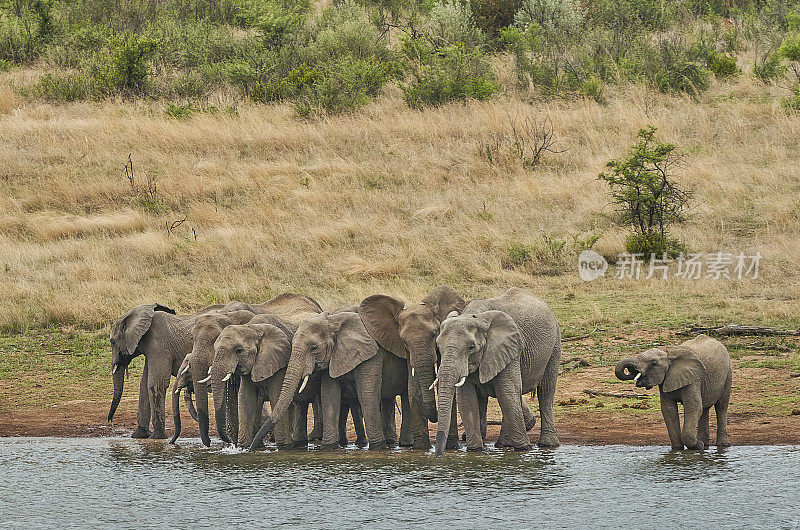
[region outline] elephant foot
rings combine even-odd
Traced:
[[[308,446],[308,441],[304,440],[296,440],[291,442],[291,448],[296,449],[306,449]]]
[[[526,421],[525,423],[525,427],[526,431],[527,432],[534,428],[536,424],[536,420],[535,416],[532,416],[532,418],[530,421]]]
[[[339,447],[344,448],[348,446],[349,444],[349,440],[346,439],[348,438],[340,438],[338,443]]]
[[[446,450],[457,450],[461,448],[461,444],[458,438],[459,437],[449,437],[448,435],[447,441],[445,447]]]
[[[481,446],[471,447],[468,446],[467,449],[468,452],[482,452],[486,449],[485,448],[482,444]]]
[[[397,447],[397,445],[396,441],[392,440],[386,440],[385,443],[386,448],[389,449],[393,449]]]
[[[290,450],[290,449],[294,448],[294,445],[292,444],[278,443],[280,444],[276,444],[276,448],[280,451]]]
[[[148,439],[152,434],[150,430],[145,427],[139,426],[131,435],[132,438],[137,439]]]
[[[705,449],[705,444],[701,441],[697,441],[696,443],[691,446],[687,445],[687,450],[690,450],[701,451]]]
[[[514,451],[522,452],[526,451],[530,451],[532,449],[532,445],[531,444],[527,444],[527,445],[520,446],[516,446],[514,447]]]
[[[382,442],[370,443],[368,449],[371,450],[383,450],[387,449],[387,445],[385,441],[380,441]]]
[[[415,441],[413,445],[413,449],[418,450],[426,451],[430,450],[432,446],[430,442],[431,441],[425,441],[417,442]]]
[[[684,448],[683,444],[672,444],[671,446],[671,450],[674,451],[682,451]]]
[[[338,442],[333,442],[335,443],[324,443],[320,444],[321,449],[326,450],[330,450],[339,449],[340,447]]]
[[[362,448],[366,447],[368,445],[368,441],[365,439],[356,439],[355,444],[357,447]]]
[[[414,445],[413,441],[405,440],[403,440],[401,439],[398,445],[401,447],[413,447]]]
[[[168,438],[166,434],[163,430],[158,430],[158,429],[153,431],[153,433],[150,438],[153,439],[166,439]]]
[[[731,444],[729,440],[724,440],[722,441],[718,441],[717,444],[716,444],[718,448],[724,448],[731,447]]]
[[[321,441],[322,439],[322,433],[314,429],[311,433],[309,437],[311,441]]]
[[[541,434],[537,444],[540,447],[558,447],[560,444],[557,436],[553,433],[554,434]]]

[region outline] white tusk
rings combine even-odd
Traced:
[[[415,377],[415,368],[412,367],[411,372],[412,377]]]
[[[232,373],[228,373],[222,380],[222,382],[225,382],[229,380],[232,375]]]
[[[211,375],[209,375],[209,376],[203,379],[198,381],[198,383],[206,383],[211,380]]]
[[[214,366],[210,366],[207,373],[209,375],[211,374],[212,368]]]
[[[431,385],[430,384],[429,390],[433,390],[436,385],[437,385],[438,381],[438,376],[437,379],[436,377]]]
[[[182,387],[178,387],[174,392],[174,394],[179,395],[182,389]]]
[[[189,368],[188,363],[185,369],[181,371],[180,375],[183,375],[189,371]]]
[[[298,393],[302,393],[302,392],[306,386],[310,376],[306,375],[303,380],[301,385],[298,391]]]
[[[465,375],[464,377],[463,377],[459,380],[460,381],[453,386],[457,387],[460,387],[465,383],[466,379]]]
[[[640,372],[634,377],[633,381],[635,382],[639,381],[638,380],[641,376],[641,372]]]
[[[112,375],[114,375],[118,369],[119,367],[118,363],[117,365],[116,363],[113,367],[112,371]]]
[[[438,364],[437,366],[434,362],[435,373],[438,378]]]

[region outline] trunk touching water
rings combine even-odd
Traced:
[[[293,400],[301,380],[302,368],[302,362],[298,361],[293,351],[282,385],[280,395],[274,409],[271,414],[270,418],[263,424],[255,436],[249,448],[250,451],[253,451],[261,446],[265,438],[273,429],[276,423],[287,411]]]
[[[112,422],[114,414],[117,409],[121,399],[124,387],[124,384],[126,367],[118,363],[115,366],[115,371],[113,374],[114,393],[108,417],[108,422]]]
[[[438,413],[440,421],[438,422],[435,446],[435,456],[441,457],[444,451],[447,441],[450,426],[452,409],[455,390],[455,385],[459,379],[440,370],[438,388],[439,388],[438,405]]]
[[[199,430],[202,443],[206,446],[210,446],[209,425],[209,411],[208,388],[208,383],[199,383],[198,381],[202,380],[207,377],[209,365],[201,362],[197,362],[197,366],[192,366],[191,369],[197,406],[196,416],[199,426]]]
[[[423,403],[423,412],[429,422],[437,423],[437,411],[435,390],[431,388],[436,376],[435,374],[436,352],[435,345],[427,341],[423,341],[409,345],[409,354],[410,360],[415,372],[415,378],[419,383],[422,395]]]
[[[615,374],[618,379],[623,380],[633,380],[641,370],[637,367],[636,357],[625,357],[615,366]]]
[[[174,427],[174,433],[169,442],[171,444],[175,444],[180,435],[182,426],[181,424],[180,409],[180,389],[176,392],[170,392],[172,401],[172,408]],[[187,388],[185,393],[189,394],[189,389]]]

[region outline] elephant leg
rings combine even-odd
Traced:
[[[677,402],[673,400],[661,396],[661,410],[667,429],[673,450],[679,450],[683,449],[683,444],[681,440],[680,420],[678,412]]]
[[[413,446],[413,437],[411,415],[409,395],[405,393],[401,395],[401,423],[399,439],[399,445],[402,447],[408,447]]]
[[[322,409],[319,396],[318,395],[312,403],[313,423],[313,428],[310,437],[310,441],[322,440],[322,431],[323,427],[322,418]]]
[[[698,440],[701,441],[707,448],[709,445],[709,440],[710,436],[709,431],[709,414],[710,408],[704,408],[698,422]]]
[[[559,445],[559,441],[555,430],[553,410],[556,385],[560,363],[560,342],[556,345],[555,350],[548,363],[536,390],[538,398],[540,417],[540,436],[537,443],[541,447],[555,447]]]
[[[292,446],[294,448],[306,448],[308,445],[308,432],[307,428],[308,403],[299,403],[295,402],[293,423]],[[322,414],[320,414],[320,419],[322,419]],[[315,423],[316,421],[316,415],[315,413]]]
[[[457,401],[464,427],[466,437],[467,451],[482,451],[484,448],[484,440],[481,435],[479,398],[476,391],[475,386],[468,382],[456,389],[456,395]]]
[[[321,401],[323,421],[323,426],[322,449],[334,449],[338,448],[338,434],[339,417],[342,397],[339,383],[328,375],[324,375],[322,380],[321,391]]]
[[[385,449],[386,445],[383,434],[383,428],[381,416],[381,398],[382,372],[383,359],[381,355],[377,355],[371,359],[360,364],[354,378],[358,398],[364,417],[366,432],[370,450]]]
[[[346,447],[350,444],[347,435],[347,418],[350,412],[350,401],[345,398],[341,398],[340,411],[338,426],[339,438],[339,447]]]
[[[409,377],[409,395],[410,407],[411,425],[413,437],[413,448],[426,451],[431,448],[430,435],[428,425],[428,420],[424,413],[422,393],[419,386],[413,378]]]
[[[240,386],[238,397],[239,430],[237,438],[239,447],[248,447],[259,428],[261,424],[261,409],[264,401],[259,399],[257,388],[248,377],[243,377]]]
[[[506,368],[496,377],[494,383],[495,391],[502,414],[502,422],[506,429],[505,433],[506,445],[517,450],[529,450],[531,446],[525,423],[521,398],[521,377],[519,373],[519,365],[514,364]]]
[[[460,449],[461,445],[459,440],[458,431],[458,412],[457,399],[452,405],[450,426],[445,447],[446,450],[455,450]]]
[[[480,430],[482,439],[485,440],[487,435],[487,416],[488,400],[488,396],[478,396],[478,409],[480,421]]]
[[[520,396],[520,400],[523,414],[523,418],[525,423],[526,431],[529,431],[534,428],[536,421],[535,417],[527,403],[525,403],[523,396]]]
[[[362,448],[367,446],[368,442],[364,426],[364,419],[360,404],[357,399],[351,399],[349,403],[354,425],[354,427],[356,434],[356,439],[355,443],[357,446]]]
[[[683,392],[684,418],[684,424],[681,436],[681,440],[683,444],[687,449],[702,450],[704,446],[703,442],[698,440],[697,436],[699,421],[703,411],[701,394],[699,384],[692,384]]]
[[[381,416],[383,431],[383,435],[387,448],[394,448],[397,444],[395,409],[396,405],[396,400],[394,396],[391,398],[385,398],[381,400]]]
[[[507,433],[507,426],[506,422],[505,417],[501,417],[501,425],[498,437],[498,439],[495,443],[495,447],[498,448],[511,447],[511,444],[508,438]]]
[[[732,382],[731,376],[729,374],[721,399],[713,406],[715,407],[716,423],[717,427],[716,442],[717,447],[728,447],[731,445],[727,428],[727,411],[730,397]]]
[[[145,356],[145,362],[140,384],[138,405],[137,412],[137,429],[131,434],[132,438],[142,439],[150,437],[152,433],[149,428],[151,417],[150,398],[148,388],[148,361]]]
[[[166,439],[165,418],[165,399],[171,376],[171,366],[167,359],[157,359],[154,363],[151,358],[148,362],[148,391],[150,402],[150,406],[152,417],[153,430],[152,439]]]

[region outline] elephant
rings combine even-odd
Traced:
[[[228,374],[239,374],[241,378],[239,402],[240,429],[237,443],[241,446],[248,447],[262,423],[261,411],[267,398],[274,410],[278,399],[291,352],[291,343],[296,327],[271,315],[257,315],[248,324],[228,326],[221,332],[215,343],[215,355],[211,375],[213,381],[223,380]],[[295,394],[293,404],[295,421],[293,426],[287,412],[277,424],[274,433],[278,449],[306,447],[308,443],[307,432],[307,410],[309,403],[318,402],[321,379],[321,374],[317,374],[301,393]],[[342,400],[339,429],[339,444],[348,444],[346,424],[347,416],[351,409],[357,436],[356,444],[366,445],[363,420],[357,400]],[[220,407],[217,414],[222,414],[226,407]],[[321,415],[316,411],[315,422]]]
[[[178,316],[174,310],[163,304],[156,303],[136,306],[114,322],[110,335],[112,354],[112,373],[114,392],[108,418],[111,422],[121,399],[124,387],[125,373],[130,362],[139,355],[145,355],[145,364],[140,386],[136,429],[132,434],[133,438],[165,439],[165,396],[172,375],[177,375],[180,365],[192,348],[192,333],[197,320],[204,314],[225,309],[222,305],[210,306],[195,314]],[[153,431],[149,431],[151,416]],[[173,400],[179,398],[173,395]]]
[[[439,415],[440,420],[437,432],[435,456],[442,457],[449,428],[447,421],[450,417],[454,392],[456,393],[460,412],[465,431],[468,451],[484,450],[485,414],[488,397],[497,397],[502,413],[502,423],[508,443],[518,450],[527,450],[531,447],[523,414],[522,383],[520,360],[523,340],[519,329],[513,318],[504,312],[496,310],[489,310],[474,314],[448,317],[442,324],[436,343],[442,356],[438,373]]]
[[[362,301],[358,309],[364,325],[373,339],[384,349],[405,360],[409,374],[408,381],[408,394],[410,399],[411,421],[414,448],[427,450],[431,447],[428,422],[436,423],[439,419],[433,383],[438,365],[438,354],[435,341],[439,331],[439,325],[451,311],[461,312],[466,304],[463,298],[449,286],[438,286],[418,304],[408,305],[402,300],[384,295],[372,295]],[[447,447],[452,450],[459,446],[456,415],[458,410],[453,405]]]
[[[201,440],[205,446],[210,446],[209,426],[208,385],[210,369],[214,356],[214,342],[223,328],[229,325],[246,323],[255,314],[272,314],[289,322],[297,323],[307,316],[321,312],[321,308],[316,301],[305,295],[293,293],[283,293],[262,304],[248,304],[240,302],[231,302],[225,306],[227,314],[211,314],[201,317],[194,331],[192,352],[187,357],[185,366],[181,366],[181,371],[189,369],[191,374],[192,388],[196,395],[198,420]],[[226,415],[233,433],[237,433],[236,424],[238,413],[235,400],[228,400],[233,408]],[[224,424],[220,424],[217,416],[217,434],[223,442],[230,443],[230,437]],[[321,422],[315,435],[321,437]],[[172,442],[176,440],[178,436],[174,436]]]
[[[727,424],[727,409],[729,404],[732,384],[732,366],[728,351],[721,342],[706,335],[702,334],[677,346],[668,346],[664,348],[652,348],[638,355],[624,358],[615,366],[615,376],[622,380],[634,380],[636,386],[650,389],[654,386],[659,385],[661,408],[673,450],[680,450],[684,448],[700,450],[709,445],[709,409],[714,406],[716,415],[717,429],[717,447],[730,446]],[[677,403],[682,403],[684,410],[684,426],[681,432]]]
[[[285,414],[298,388],[301,393],[312,375],[322,372],[320,395],[323,412],[323,430],[322,449],[338,448],[338,427],[342,393],[356,395],[362,409],[369,449],[382,449],[387,447],[387,439],[391,443],[395,425],[389,425],[389,411],[393,413],[395,398],[398,394],[406,392],[408,374],[405,361],[379,347],[366,330],[358,313],[342,312],[336,314],[324,313],[309,318],[300,323],[293,339],[289,362],[278,401],[270,417],[261,427],[250,446],[250,450],[257,448]],[[407,417],[407,411],[403,411],[403,417]]]

